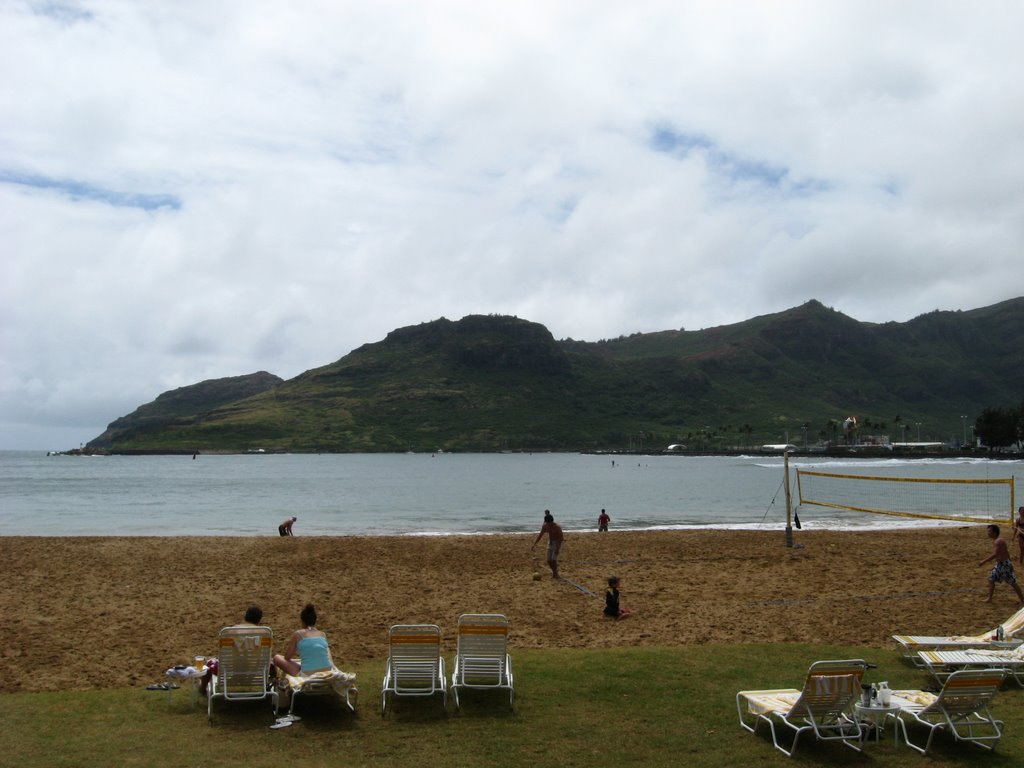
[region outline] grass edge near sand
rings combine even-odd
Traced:
[[[171,694],[128,688],[78,692],[23,693],[0,695],[0,714],[7,727],[0,731],[0,753],[9,764],[23,766],[139,766],[234,765],[269,766],[300,759],[306,766],[367,765],[386,759],[408,764],[427,761],[442,768],[473,763],[500,766],[676,766],[681,762],[700,768],[741,764],[792,765],[763,733],[753,736],[738,727],[734,694],[744,688],[799,687],[810,663],[821,658],[862,658],[879,665],[865,676],[868,681],[888,680],[894,688],[919,688],[929,683],[924,674],[901,661],[896,652],[845,646],[798,644],[711,644],[695,646],[513,651],[517,703],[513,714],[499,693],[467,696],[462,712],[442,713],[440,701],[400,701],[394,713],[383,719],[378,712],[382,660],[355,665],[361,693],[358,715],[350,715],[335,701],[310,700],[298,709],[305,719],[289,728],[274,732],[269,704],[217,705],[214,725],[207,724],[204,704],[190,708],[187,688]],[[891,731],[881,744],[869,743],[863,756],[835,744],[802,743],[798,756],[810,764],[862,764],[866,759],[879,766],[940,763],[1010,765],[1024,752],[1024,692],[1010,685],[996,700],[994,713],[1006,722],[1005,736],[994,755],[940,737],[932,755],[925,759],[892,742]]]

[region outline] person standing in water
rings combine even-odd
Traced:
[[[607,532],[610,519],[605,509],[602,509],[598,519],[598,532]]]
[[[293,524],[297,521],[297,517],[293,516],[280,524],[278,529],[280,536],[293,536],[292,528]]]

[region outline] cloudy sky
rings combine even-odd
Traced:
[[[337,359],[397,327],[473,313],[510,313],[546,325],[556,337],[591,340],[672,328],[701,329],[786,309],[815,298],[861,321],[904,321],[930,310],[973,309],[1024,294],[1023,4],[1013,1],[602,2],[598,0],[263,1],[0,0],[0,448],[68,449],[99,435],[107,423],[170,389],[207,379],[266,370],[286,378]]]

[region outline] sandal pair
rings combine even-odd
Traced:
[[[295,722],[301,720],[301,717],[296,715],[288,715],[277,718],[274,724],[269,727],[272,729],[279,729],[289,727]]]

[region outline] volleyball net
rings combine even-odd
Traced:
[[[1004,525],[1013,523],[1015,498],[1014,477],[991,479],[946,479],[851,475],[796,469],[799,503],[849,511],[905,517]]]

